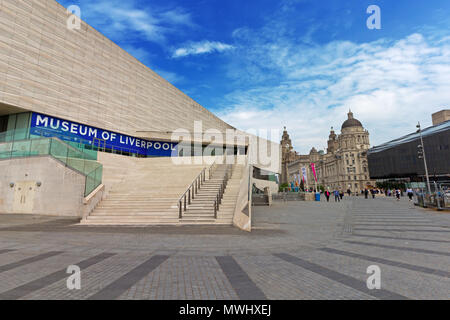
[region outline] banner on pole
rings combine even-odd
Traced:
[[[311,167],[314,177],[314,178],[316,182],[318,181],[317,178],[315,164],[313,163],[311,163]]]

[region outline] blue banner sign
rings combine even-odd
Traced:
[[[87,144],[97,147],[125,151],[123,152],[136,153],[141,155],[154,156],[165,156],[169,157],[178,155],[178,143],[146,140],[81,124],[37,113],[32,113],[30,129],[30,134],[49,137],[57,137],[63,140]]]

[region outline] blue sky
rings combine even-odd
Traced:
[[[426,126],[431,125],[431,113],[450,106],[450,1],[446,0],[320,0],[183,0],[96,0],[59,0],[65,7],[76,3],[81,9],[81,18],[90,24],[202,105],[239,129],[280,129],[287,126],[296,150],[305,153],[313,147],[324,149],[331,125],[339,131],[349,107],[370,132],[373,146],[414,131],[418,119]],[[365,24],[370,15],[365,12],[369,5],[378,5],[381,10],[381,30],[369,30]]]

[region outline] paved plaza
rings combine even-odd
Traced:
[[[0,215],[0,299],[239,299],[449,299],[450,292],[450,214],[417,208],[403,198],[399,203],[393,199],[366,199],[356,197],[346,198],[341,202],[275,202],[272,207],[256,207],[253,212],[254,228],[252,234],[230,227],[97,227],[77,225],[77,220],[45,217]],[[372,265],[380,266],[381,273],[381,289],[369,290],[366,284],[367,268]],[[70,275],[66,272],[69,265],[78,265],[81,270],[81,290],[68,290],[66,283]]]

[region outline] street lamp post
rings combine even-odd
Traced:
[[[423,139],[420,122],[419,121],[416,127],[418,128],[418,133],[420,134],[420,138],[421,144],[422,155],[424,162],[425,171],[427,183],[428,193],[431,194],[431,188],[430,184],[428,171],[426,159],[426,155],[425,153]]]

